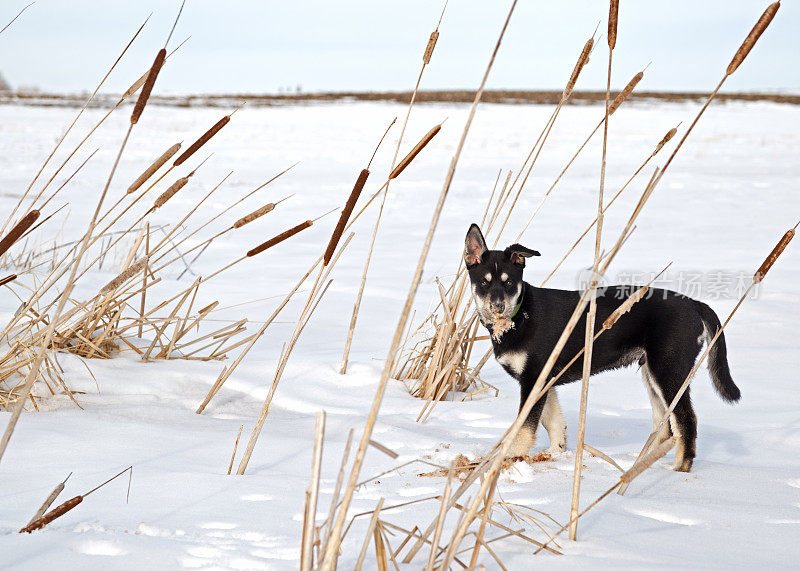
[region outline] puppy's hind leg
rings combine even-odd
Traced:
[[[566,422],[560,406],[555,388],[551,388],[547,394],[541,417],[541,423],[547,432],[550,440],[549,453],[563,453],[566,449]]]
[[[644,362],[641,368],[643,380],[645,386],[651,403],[653,426],[654,432],[657,428],[666,411],[666,406],[663,396],[654,376],[647,363]],[[656,439],[656,444],[662,443],[671,437],[671,432],[670,428],[671,422],[667,422],[661,429]]]

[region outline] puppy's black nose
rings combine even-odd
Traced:
[[[502,302],[492,302],[491,305],[491,309],[496,313],[503,313],[505,308],[505,304]]]

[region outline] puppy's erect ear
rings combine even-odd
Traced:
[[[536,256],[540,256],[539,252],[528,248],[519,244],[514,244],[505,249],[504,254],[509,258],[512,263],[525,267],[525,258]]]
[[[465,262],[468,267],[480,263],[484,255],[488,249],[479,227],[473,223],[468,230],[465,241],[465,253],[464,251]]]

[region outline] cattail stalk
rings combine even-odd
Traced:
[[[171,186],[160,195],[156,199],[153,206],[149,212],[152,212],[164,205],[168,201],[189,182],[189,176],[184,176],[175,181]]]
[[[625,89],[621,92],[609,107],[607,112],[597,125],[574,154],[556,178],[542,197],[526,223],[517,236],[515,241],[519,241],[524,233],[530,225],[553,190],[570,167],[591,139],[606,122],[608,118],[625,100],[630,94],[636,85],[643,78],[643,72],[639,72],[627,85]],[[510,211],[506,218],[510,217]]]
[[[623,186],[619,189],[608,203],[604,205],[604,213],[612,206],[630,184],[656,155],[666,143],[673,138],[677,131],[677,126],[668,132],[658,144],[655,149],[645,160],[629,178]],[[595,218],[579,237],[576,240],[540,285],[541,288],[547,283],[590,231],[599,218]]]
[[[157,77],[166,60],[166,49],[162,48],[157,54],[151,67],[131,115],[130,122],[132,125],[137,123],[140,118],[149,99]]]
[[[130,186],[127,190],[128,195],[129,194],[136,191],[171,158],[177,153],[181,146],[181,143],[177,143],[168,149],[147,168]]]
[[[302,231],[312,226],[312,220],[307,220],[283,232],[247,252],[246,257],[253,257],[274,246]]]
[[[561,97],[562,102],[568,100],[582,70],[588,61],[591,52],[593,47],[594,38],[590,38],[585,44],[581,53],[576,63],[572,73]]]
[[[105,295],[115,290],[128,280],[135,276],[144,269],[149,261],[149,256],[144,256],[135,262],[106,285],[100,290],[100,295]]]
[[[319,290],[318,285],[326,280],[339,258],[350,242],[355,233],[351,232],[339,249],[328,266],[321,266],[317,279],[312,288],[306,304],[301,312],[289,341],[284,347],[268,393],[264,401],[255,426],[237,470],[237,474],[242,475],[244,474],[268,414],[270,406],[280,380],[293,350],[300,336],[333,280],[328,281],[324,287]],[[310,274],[319,262],[318,259],[306,275]]]
[[[597,282],[595,278],[590,285],[590,303],[585,326],[583,362],[579,409],[579,419],[576,449],[574,461],[572,497],[570,514],[574,517],[578,512],[579,506],[583,451],[586,423],[586,412],[588,404],[588,385],[591,372],[597,304]],[[613,52],[616,40],[618,0],[611,0],[608,29],[608,43],[609,47],[605,101],[606,119],[603,123],[603,140],[600,183],[599,188],[596,229],[596,237],[592,270],[594,278],[596,276],[600,261],[601,238],[604,220],[604,192],[608,133],[608,118],[614,110],[609,105]],[[640,73],[634,78],[617,98],[620,105],[644,74]],[[570,524],[569,535],[570,540],[577,540],[577,519]]]
[[[348,220],[363,189],[370,173],[369,169],[364,168],[360,173],[348,199],[340,215],[339,219],[323,256],[323,267],[327,266],[334,253]]]
[[[16,274],[12,274],[0,279],[0,286],[6,285],[7,284],[17,279],[18,275]]]
[[[275,207],[277,203],[269,203],[264,206],[239,219],[233,224],[233,228],[238,229],[245,225],[250,223],[264,215],[272,211]]]
[[[339,371],[341,375],[346,373],[350,350],[358,316],[375,243],[389,189],[390,177],[377,193],[383,192],[381,202],[371,236],[369,249],[364,262],[361,281],[354,305],[350,324],[344,349],[342,363]],[[394,170],[402,143],[411,112],[415,104],[421,81],[426,68],[430,62],[439,34],[438,30],[444,16],[448,1],[445,1],[437,26],[430,37],[423,56],[423,61],[407,108],[405,117],[395,149],[390,168]]]
[[[217,133],[226,125],[230,122],[230,116],[227,115],[222,118],[209,129],[175,160],[173,166],[179,166],[204,145]]]
[[[393,170],[390,174],[388,178],[392,180],[400,175],[424,148],[438,133],[441,129],[441,124],[440,124],[433,127],[412,149],[400,162]]]
[[[726,75],[730,75],[734,73],[739,66],[744,60],[752,49],[759,38],[769,25],[780,7],[780,2],[775,2],[769,5],[743,42],[730,63],[726,71]]]
[[[45,514],[45,513],[65,488],[65,484],[71,475],[71,472],[64,481],[59,483],[45,500],[29,522],[28,525],[32,524],[42,516]]]
[[[130,471],[132,475],[132,465],[94,488],[85,494],[74,497],[60,505],[41,517],[32,522],[18,532],[21,533],[30,533],[35,530],[40,529],[46,525],[69,511],[78,505],[88,496],[97,490],[103,487],[126,472]]]
[[[9,231],[7,235],[0,240],[0,257],[13,246],[26,231],[34,224],[41,214],[39,210],[31,210]]]
[[[227,475],[231,475],[232,470],[238,446],[243,429],[243,424],[241,424],[236,437],[232,455],[227,472]]]
[[[326,415],[324,410],[317,413],[316,417],[312,461],[311,481],[309,487],[309,499],[306,524],[302,538],[301,551],[301,571],[311,571],[312,567],[314,535],[321,471]]]
[[[341,539],[341,535],[350,505],[372,432],[388,382],[389,378],[418,288],[431,243],[467,137],[490,72],[516,5],[514,0],[509,10],[479,87],[477,91],[455,153],[450,163],[449,169],[435,208],[422,251],[420,255],[407,298],[399,321],[397,325],[376,392],[344,493],[320,566],[320,571],[332,571],[336,566]],[[445,560],[442,565],[442,569],[447,569],[451,561]]]
[[[796,229],[800,222],[794,227],[785,233],[755,273],[750,285],[740,298],[725,320],[706,344],[706,348],[688,374],[658,423],[640,452],[636,462],[641,461],[645,456],[663,427],[667,422],[677,404],[688,388],[693,376],[706,359],[719,338],[734,315],[756,285],[761,282],[769,270],[794,236]],[[618,492],[621,495],[625,493],[628,484],[624,483]]]
[[[641,71],[631,79],[623,90],[617,96],[608,108],[608,116],[612,115],[628,97],[643,77],[643,72]]]
[[[543,549],[549,549],[548,545],[565,530],[615,490],[620,487],[626,485],[668,452],[674,446],[676,442],[675,438],[670,438],[662,443],[652,454],[647,457],[647,466],[643,465],[641,470],[637,469],[636,464],[628,471],[623,473],[619,481],[603,493],[581,512],[575,516],[555,533],[533,553],[537,554]],[[623,478],[628,478],[626,482]]]
[[[509,189],[503,204],[519,180],[527,165],[527,172],[518,187],[513,200],[507,210],[506,216],[497,233],[493,247],[497,244],[504,231],[519,198],[553,128],[565,101],[564,93],[568,98],[571,93],[574,83],[571,78],[561,99],[544,126],[529,152]],[[585,58],[582,51],[576,64],[576,69],[580,63],[580,69],[576,75],[573,71],[575,82],[580,72],[589,60],[589,56],[594,46],[593,36],[584,47],[589,46]],[[520,236],[526,230],[527,226],[520,232]],[[494,219],[490,225],[494,227]]]
[[[677,127],[673,127],[670,131],[668,131],[663,138],[657,145],[653,152],[652,151],[651,157],[654,157],[663,147],[666,144],[672,139],[677,132]]]
[[[630,296],[616,309],[612,313],[602,324],[602,330],[608,330],[616,323],[621,316],[630,311],[633,305],[642,299],[646,295],[649,290],[649,286],[643,286]]]
[[[607,37],[608,41],[608,45],[611,50],[615,49],[616,42],[618,22],[619,0],[610,0],[610,5],[608,25],[608,33]]]
[[[89,97],[78,112],[73,120],[56,143],[54,147],[10,213],[0,232],[3,232],[14,215],[23,202],[42,173],[80,118],[82,114],[93,100],[100,89],[149,20],[149,16],[138,29],[130,40]],[[55,172],[33,201],[35,203],[44,191],[49,183],[54,179],[57,174],[66,163],[75,153],[76,148]],[[85,142],[86,138],[81,143]]]
[[[439,36],[438,30],[434,30],[431,34],[424,53],[423,58],[423,62],[426,66],[430,63],[433,52]]]
[[[76,496],[58,506],[51,511],[30,523],[26,526],[20,529],[19,533],[31,533],[34,531],[42,528],[49,523],[73,509],[83,501],[83,496]]]
[[[753,278],[753,282],[757,284],[761,282],[777,259],[785,249],[794,236],[795,234],[795,229],[793,228],[787,231],[775,247],[756,272]]]

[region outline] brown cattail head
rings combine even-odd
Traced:
[[[58,506],[20,530],[19,533],[30,533],[35,530],[40,529],[46,525],[69,511],[78,505],[83,501],[83,496],[76,496]]]
[[[425,65],[429,64],[437,41],[439,36],[438,29],[431,33],[431,34],[424,53],[423,57],[423,61]]]
[[[677,126],[668,131],[667,133],[663,138],[657,145],[651,156],[655,156],[663,147],[667,143],[672,139],[677,132]]]
[[[622,304],[615,309],[603,323],[602,328],[604,330],[610,329],[616,323],[619,318],[630,310],[634,304],[641,300],[647,293],[649,289],[649,286],[643,286],[626,299]]]
[[[135,262],[106,285],[100,290],[100,294],[103,295],[107,294],[115,290],[125,282],[139,273],[144,269],[149,261],[149,256],[144,256]]]
[[[586,43],[573,70],[572,74],[562,94],[562,101],[566,101],[571,94],[575,84],[582,70],[588,62],[590,53],[593,47],[594,38],[590,38]]]
[[[324,254],[323,262],[323,266],[327,266],[330,261],[356,203],[364,187],[370,172],[368,169],[363,169],[360,173],[337,223],[328,245]]]
[[[307,220],[302,223],[276,236],[256,247],[247,252],[246,256],[251,257],[256,255],[287,239],[305,229],[312,226],[313,222],[311,220]]]
[[[234,223],[233,227],[237,229],[245,225],[270,212],[275,208],[275,203],[269,203],[262,207],[241,218]]]
[[[0,257],[37,221],[40,215],[40,210],[31,210],[9,231],[7,235],[0,240]]]
[[[791,229],[784,234],[784,235],[769,255],[764,261],[755,274],[752,281],[757,284],[761,282],[769,270],[784,250],[795,235],[795,229]]]
[[[152,208],[151,212],[162,206],[189,182],[189,176],[185,176],[176,181],[156,199]]]
[[[230,116],[226,115],[216,123],[205,133],[199,138],[185,151],[177,158],[173,164],[175,167],[179,166],[189,158],[206,143],[230,121]]]
[[[166,59],[166,51],[163,47],[158,53],[143,85],[142,90],[136,103],[130,119],[131,124],[136,124],[143,112],[152,90],[157,77]]]
[[[761,35],[769,25],[780,7],[780,2],[775,2],[768,6],[758,21],[748,35],[734,56],[727,69],[726,75],[732,75],[747,56]]]
[[[7,284],[13,281],[18,277],[17,274],[12,274],[0,279],[0,286],[6,285]]]
[[[399,163],[389,175],[389,180],[396,178],[414,159],[421,151],[438,133],[441,128],[441,123],[432,128]]]
[[[609,107],[608,114],[609,116],[613,114],[630,94],[643,77],[643,72],[640,71],[631,79],[622,92],[619,93]]]
[[[610,4],[608,26],[608,33],[607,37],[608,41],[608,45],[611,50],[615,49],[617,33],[617,28],[619,5],[619,0],[610,0]]]
[[[177,153],[181,146],[181,143],[177,143],[168,149],[147,168],[130,186],[127,191],[127,193],[131,193],[137,190],[171,158]]]

